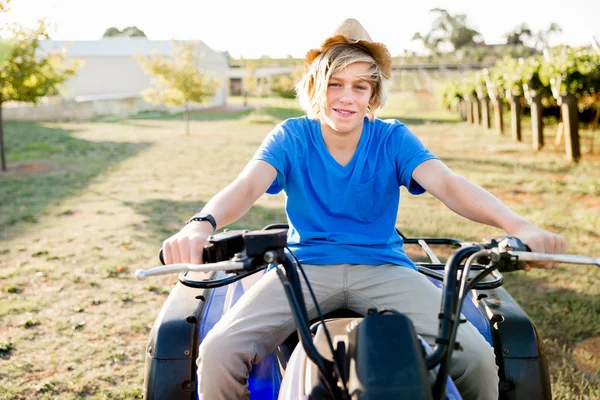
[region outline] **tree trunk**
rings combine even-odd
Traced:
[[[531,111],[532,133],[532,147],[534,151],[538,151],[542,149],[544,145],[543,126],[543,122],[542,117],[543,111],[541,99],[541,95],[536,95],[531,97],[531,103],[530,101]]]
[[[485,129],[489,130],[491,126],[490,121],[490,109],[489,105],[490,99],[486,96],[480,99],[481,107],[482,125],[483,125]]]
[[[512,138],[516,141],[522,141],[521,130],[521,105],[518,96],[512,96],[507,100],[509,100],[511,115],[511,122]]]
[[[2,171],[4,172],[7,170],[6,165],[5,153],[4,144],[3,122],[2,115],[2,101],[0,97],[0,155],[1,159]]]
[[[184,106],[184,117],[186,128],[186,135],[188,136],[190,135],[189,124],[189,104],[186,102]]]
[[[503,114],[503,110],[502,103],[500,99],[495,100],[497,101],[492,101],[493,108],[494,112],[494,120],[495,128],[497,132],[499,135],[503,135],[504,133]]]
[[[565,96],[561,96],[561,112],[563,120],[566,157],[568,161],[578,161],[580,158],[579,126],[579,118],[576,98],[572,95]]]

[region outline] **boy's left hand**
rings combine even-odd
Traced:
[[[548,231],[531,224],[524,224],[506,234],[517,237],[530,248],[532,252],[555,254],[564,254],[566,247],[565,239],[561,236]],[[529,262],[524,270],[528,271],[532,268],[543,268],[550,269],[558,267],[558,262]]]

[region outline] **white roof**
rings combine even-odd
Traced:
[[[44,40],[40,41],[40,49],[45,53],[61,51],[61,49],[66,48],[66,53],[69,57],[100,56],[130,56],[137,55],[150,56],[156,54],[171,56],[174,45],[172,41],[168,40],[151,40],[141,37],[132,37],[130,38],[103,38],[99,40],[87,40],[83,41],[77,40],[70,41],[66,40],[59,41],[55,40]],[[215,53],[220,53],[210,48],[201,41],[179,41],[183,43],[197,43],[199,51]]]
[[[295,67],[291,66],[285,67],[271,67],[257,68],[255,71],[255,76],[258,78],[264,78],[277,75],[287,74],[293,71]],[[250,73],[246,69],[242,68],[230,68],[228,74],[229,78],[242,78]]]

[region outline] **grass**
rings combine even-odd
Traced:
[[[132,279],[133,270],[157,265],[157,251],[162,241],[181,227],[182,223],[238,174],[276,121],[301,114],[291,99],[249,99],[258,110],[216,114],[192,112],[190,136],[185,136],[182,115],[153,114],[112,121],[45,123],[9,123],[5,124],[7,150],[10,166],[40,164],[40,169],[0,175],[0,399],[129,399],[142,397],[144,351],[148,331],[177,277],[162,277],[143,284]],[[590,131],[582,131],[583,159],[579,164],[567,164],[562,147],[553,145],[554,126],[546,129],[548,147],[539,153],[530,152],[528,122],[523,123],[524,142],[519,143],[457,120],[455,116],[439,109],[429,98],[395,94],[380,116],[400,118],[450,167],[489,190],[517,212],[545,228],[563,233],[572,252],[593,257],[600,256],[600,144],[596,139],[596,153],[589,154]],[[556,399],[591,399],[600,397],[600,374],[578,370],[572,356],[573,348],[581,339],[600,334],[600,272],[592,267],[564,266],[552,272],[543,270],[505,275],[506,286],[538,326],[548,352],[554,394]],[[472,223],[454,215],[428,194],[414,198],[403,191],[397,226],[408,236],[447,236],[470,240],[501,234],[498,230]],[[253,209],[231,227],[258,228],[273,222],[285,221],[284,196],[263,196]],[[241,104],[242,99],[232,99],[232,104]]]

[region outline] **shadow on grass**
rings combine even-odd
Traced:
[[[539,329],[544,339],[556,339],[563,344],[572,344],[597,333],[597,323],[600,319],[600,299],[595,295],[565,288],[571,280],[569,276],[564,276],[564,285],[557,279],[555,271],[543,271],[544,276],[532,276],[528,273],[521,272],[504,275],[505,279],[504,286],[526,312]],[[598,273],[593,273],[585,279],[579,280],[582,285],[590,285],[581,288],[588,291],[594,287],[594,276],[600,279]],[[573,266],[565,266],[574,274],[582,273],[581,267]]]
[[[497,169],[502,169],[508,172],[516,170],[526,170],[535,173],[569,173],[578,166],[574,164],[559,164],[552,167],[546,167],[542,166],[538,163],[534,164],[515,163],[514,161],[502,161],[497,159],[487,158],[459,157],[455,156],[444,156],[443,161],[455,168],[459,167],[466,169],[472,169],[476,168],[481,172],[501,172]]]
[[[6,240],[34,227],[40,216],[44,214],[48,206],[75,194],[89,185],[91,180],[121,161],[133,156],[151,144],[142,142],[93,142],[71,137],[74,131],[53,127],[47,127],[42,124],[25,122],[5,122],[6,152],[9,164],[18,163],[25,165],[32,163],[45,163],[49,168],[23,173],[0,173],[0,239]]]
[[[232,111],[202,110],[192,111],[189,114],[190,120],[197,121],[209,121],[232,120],[238,120],[244,118],[254,111],[252,108],[242,110]],[[184,121],[184,113],[170,113],[166,111],[144,111],[128,117],[127,119],[136,120],[177,120]],[[116,122],[121,120],[107,120],[106,122]]]
[[[306,114],[302,110],[295,108],[273,107],[266,107],[261,109],[267,114],[273,117],[282,121],[289,118],[295,118],[304,116]]]
[[[166,239],[180,230],[188,219],[203,208],[206,203],[193,201],[187,202],[162,199],[150,199],[139,203],[129,202],[123,203],[127,206],[132,208],[136,213],[146,216],[146,228],[149,232],[151,237],[151,241],[158,246]],[[261,229],[267,225],[275,223],[284,223],[288,220],[283,209],[270,209],[254,205],[249,212],[237,221],[227,226],[227,229],[250,229],[248,230]]]

